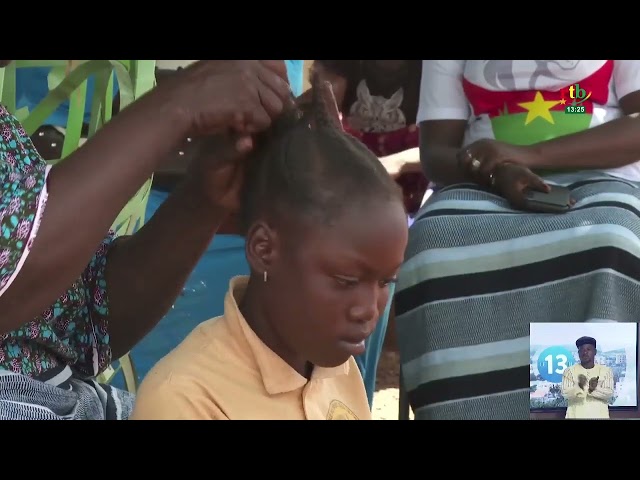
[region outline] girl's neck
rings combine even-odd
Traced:
[[[244,295],[238,306],[241,313],[247,323],[262,342],[281,358],[298,373],[308,379],[311,375],[312,367],[306,360],[302,359],[294,353],[293,349],[289,348],[278,334],[273,325],[277,323],[278,319],[271,318],[269,314],[268,302],[264,300],[269,297],[262,287],[259,280],[255,280],[252,276],[250,280]]]

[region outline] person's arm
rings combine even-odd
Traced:
[[[197,63],[185,71],[185,79],[166,82],[167,87],[158,86],[115,117],[85,144],[51,170],[38,170],[39,176],[33,179],[12,170],[8,162],[0,164],[0,173],[15,184],[2,185],[2,203],[11,206],[2,212],[7,225],[19,220],[25,221],[25,228],[18,231],[27,238],[20,238],[9,247],[5,239],[0,236],[0,268],[10,268],[10,273],[0,271],[0,334],[14,330],[42,312],[81,275],[116,216],[136,191],[157,167],[159,162],[189,134],[209,134],[232,125],[235,130],[244,132],[243,142],[249,132],[262,130],[291,98],[283,61],[206,61]],[[34,152],[29,152],[34,163],[38,157]],[[8,254],[11,262],[1,261]],[[22,217],[15,216],[15,209],[21,212]],[[12,185],[23,188],[17,192]]]
[[[129,420],[228,420],[228,418],[212,399],[197,390],[197,385],[188,383],[184,380],[173,378],[155,378],[153,371],[145,379],[137,392],[135,405]]]
[[[564,370],[562,381],[561,393],[564,398],[568,400],[572,400],[582,398],[582,399],[586,398],[586,393],[584,389],[580,388],[577,382],[573,377],[572,371],[568,368]]]
[[[74,368],[91,377],[99,374],[115,359],[120,358],[132,349],[165,315],[177,298],[189,275],[202,255],[225,216],[225,210],[215,207],[203,194],[200,186],[188,181],[179,186],[160,207],[150,220],[134,235],[115,239],[111,234],[102,243],[83,274],[87,302],[88,318],[77,321],[90,321],[93,332],[92,341],[98,358],[94,357],[93,348],[85,352]]]
[[[200,187],[188,179],[175,189],[150,220],[134,236],[118,239],[110,250],[106,267],[109,306],[106,321],[113,358],[118,358],[126,353],[134,346],[159,322],[172,306],[197,263],[211,241],[218,228],[226,218],[228,211],[214,206],[205,197]]]
[[[17,212],[21,220],[30,221],[30,248],[17,249],[10,246],[0,237],[0,249],[20,256],[18,261],[12,263],[13,274],[0,291],[0,334],[12,331],[44,311],[61,293],[79,277],[121,209],[154,170],[158,161],[185,137],[185,131],[180,112],[160,89],[141,98],[107,124],[83,146],[52,168],[37,169],[32,175],[15,179],[9,189],[3,184],[1,195],[4,203],[19,205],[22,210]],[[11,177],[10,165],[2,164],[7,179]],[[22,196],[18,195],[15,186],[29,190]],[[35,162],[38,154],[31,151]],[[28,208],[36,203],[38,208]]]
[[[192,141],[185,141],[176,149],[169,153],[154,172],[154,185],[171,182],[177,183],[175,179],[181,180],[184,176],[191,157]],[[184,69],[180,68],[176,70],[156,69],[156,85],[162,85]]]
[[[427,178],[439,185],[444,185],[472,181],[474,180],[459,169],[456,155],[463,143],[465,131],[470,114],[470,108],[463,90],[462,77],[466,60],[423,60],[419,105],[417,119],[420,131],[420,161]]]
[[[610,368],[608,368],[605,375],[601,378],[599,380],[597,387],[592,392],[588,392],[587,395],[598,400],[608,403],[613,396],[614,392],[614,381],[612,371]]]

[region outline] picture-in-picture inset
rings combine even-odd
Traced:
[[[581,419],[640,418],[638,406],[638,323],[535,323],[530,325],[530,410],[534,419]]]

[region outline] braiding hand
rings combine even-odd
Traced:
[[[248,153],[253,149],[255,140],[252,135],[242,133],[252,129],[237,128],[236,133],[221,135],[212,135],[195,139],[196,149],[195,159],[189,169],[189,182],[200,191],[205,193],[210,202],[215,206],[231,212],[238,211],[240,204],[240,194],[244,182],[247,164]],[[319,82],[313,86],[315,95],[320,96],[316,100],[319,108],[323,109],[324,113],[321,117],[324,123],[333,123],[334,127],[342,129],[339,112],[330,82]],[[314,100],[312,96],[306,100],[298,100],[298,105],[302,110]],[[279,110],[280,115],[285,109],[293,107],[285,104],[272,112]],[[263,130],[267,130],[267,121],[259,125]],[[311,120],[312,128],[315,124],[315,116]]]
[[[195,153],[194,158],[187,171],[187,181],[193,191],[199,195],[212,206],[229,213],[235,212],[239,209],[240,201],[240,193],[244,180],[248,155],[248,150],[239,150],[236,135],[225,134],[198,138],[194,141]]]
[[[284,108],[293,104],[293,98],[287,78],[286,67],[283,60],[201,60],[191,65],[172,78],[156,88],[158,97],[163,92],[171,106],[181,112],[188,136],[193,137],[231,132],[237,134],[237,149],[244,152],[252,148],[252,135],[267,129]]]

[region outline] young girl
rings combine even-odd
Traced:
[[[246,256],[252,272],[249,277],[234,277],[226,297],[224,315],[200,324],[187,339],[153,368],[140,387],[133,419],[371,419],[371,415],[361,375],[352,356],[364,354],[366,338],[372,333],[388,299],[388,286],[393,283],[403,257],[407,239],[406,215],[400,191],[375,155],[356,139],[342,131],[329,85],[321,92],[316,86],[313,103],[303,115],[295,110],[280,119],[249,163],[241,216],[246,239]]]
[[[419,136],[416,121],[422,66],[421,60],[314,60],[310,76],[331,82],[344,129],[363,142],[378,157],[389,173],[403,190],[405,206],[408,213],[408,223],[411,224],[427,190],[428,182],[421,169],[419,159]],[[388,330],[392,345],[395,335],[395,330],[391,306],[394,288],[391,288],[390,299],[374,333],[368,340],[366,353],[355,358],[364,378],[370,404],[372,405],[376,384],[377,367]]]

